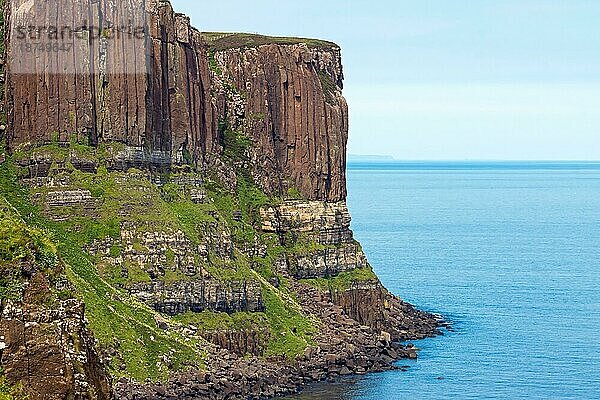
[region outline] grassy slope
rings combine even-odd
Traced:
[[[30,202],[28,191],[18,183],[16,169],[10,160],[0,165],[0,191],[4,200],[14,208],[29,226],[44,230],[56,244],[58,253],[67,267],[66,274],[77,288],[86,305],[86,315],[90,321],[90,325],[101,345],[108,347],[116,346],[123,357],[126,370],[120,370],[117,365],[112,365],[115,376],[129,376],[141,381],[147,378],[156,379],[165,379],[168,373],[165,367],[158,363],[162,356],[169,354],[175,369],[182,369],[189,365],[201,366],[203,343],[188,340],[177,333],[158,330],[154,318],[155,312],[142,304],[130,298],[126,294],[100,277],[90,257],[81,247],[86,238],[73,230],[67,225],[50,221],[42,217],[39,209]]]
[[[8,383],[5,378],[2,370],[0,368],[0,400],[27,400],[27,397],[23,393],[22,387],[19,385],[13,385]]]
[[[157,330],[152,310],[128,296],[124,290],[129,282],[124,282],[119,273],[96,269],[97,261],[83,250],[93,241],[109,237],[118,238],[120,234],[120,224],[126,219],[152,231],[160,231],[165,229],[182,230],[192,243],[198,244],[202,239],[203,223],[225,223],[231,231],[235,242],[241,245],[254,242],[255,235],[266,242],[269,250],[266,258],[250,259],[237,251],[234,263],[221,266],[203,265],[214,277],[224,280],[247,279],[256,280],[261,284],[266,305],[266,311],[250,318],[234,317],[237,323],[267,324],[271,338],[266,355],[285,355],[292,357],[302,352],[315,332],[315,321],[304,316],[284,287],[275,288],[267,280],[275,275],[271,267],[273,261],[283,250],[274,238],[260,235],[254,227],[260,206],[270,200],[241,175],[236,194],[229,193],[215,183],[208,185],[210,204],[194,204],[179,185],[166,185],[162,190],[143,176],[139,171],[130,171],[136,179],[126,180],[127,174],[106,171],[102,166],[96,175],[73,170],[53,172],[59,177],[68,177],[71,185],[65,189],[88,189],[99,202],[97,218],[86,216],[82,209],[75,208],[63,210],[71,217],[66,221],[58,223],[44,218],[40,210],[29,201],[32,195],[47,196],[48,188],[27,189],[18,184],[19,168],[10,160],[0,167],[0,190],[32,225],[47,229],[57,240],[60,255],[68,265],[68,276],[83,297],[91,327],[102,346],[118,348],[123,360],[116,360],[112,368],[115,375],[132,377],[138,380],[167,378],[167,370],[157,363],[166,353],[173,362],[175,370],[201,364],[196,361],[203,356],[202,343],[186,340],[178,335]],[[69,149],[50,144],[34,150],[38,153],[47,153],[55,160],[64,161],[70,152],[77,152],[80,157],[102,160],[112,149],[106,148],[94,149],[72,143]],[[236,328],[230,321],[232,316],[216,314],[204,319],[198,315],[194,320],[195,325],[208,331],[214,324],[228,328]],[[131,267],[129,274],[131,281],[141,281],[150,279],[144,271]],[[235,210],[243,210],[243,221],[235,221],[232,216]],[[15,152],[14,159],[30,157],[30,152]],[[118,212],[128,206],[132,217],[124,217]],[[164,279],[191,279],[177,274],[172,274]],[[123,250],[115,245],[110,252],[117,256]],[[124,361],[126,368],[123,372],[118,366]]]
[[[38,229],[27,226],[18,215],[17,211],[13,209],[0,192],[0,301],[3,303],[9,300],[14,301],[21,301],[24,287],[24,279],[21,275],[21,263],[29,263],[35,265],[35,268],[49,275],[60,275],[61,271],[56,247],[45,232]],[[21,385],[15,385],[8,383],[0,366],[0,400],[25,400]],[[38,299],[46,303],[53,302],[59,293],[47,293],[47,297]]]

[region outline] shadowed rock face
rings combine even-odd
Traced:
[[[81,23],[104,29],[120,21],[134,20],[133,24],[145,27],[145,34],[141,40],[111,40],[101,37],[89,44],[74,37],[74,53],[60,52],[31,53],[19,51],[16,33],[8,29],[7,68],[9,141],[11,148],[23,143],[45,143],[55,140],[69,143],[75,136],[79,142],[95,145],[103,141],[118,141],[142,151],[142,157],[136,164],[182,162],[184,154],[188,153],[201,163],[205,153],[217,151],[216,123],[209,95],[209,78],[205,47],[199,33],[190,27],[188,18],[174,13],[169,3],[156,0],[140,1],[92,0],[60,0],[56,2],[34,1],[29,8],[9,9],[7,21],[26,26],[70,26]]]
[[[200,312],[207,310],[230,313],[243,312],[257,312],[264,311],[264,305],[262,299],[259,285],[254,282],[232,282],[224,284],[212,279],[198,279],[192,282],[178,282],[167,284],[157,281],[151,283],[134,285],[129,291],[134,296],[155,308],[159,312],[170,315],[182,314],[189,311]]]

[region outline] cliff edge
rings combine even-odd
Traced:
[[[351,230],[346,200],[346,147],[348,136],[348,107],[342,94],[343,76],[340,47],[327,41],[230,33],[202,33],[165,1],[61,0],[56,3],[15,0],[3,4],[5,34],[1,84],[3,92],[0,169],[3,238],[0,242],[0,267],[8,272],[0,282],[0,393],[33,399],[266,398],[294,392],[309,382],[393,368],[394,360],[416,356],[416,348],[399,343],[436,334],[440,321],[434,316],[417,310],[388,292],[379,282]],[[77,26],[69,37],[47,28]],[[51,41],[44,51],[34,45],[41,40]],[[44,27],[24,33],[19,27]]]

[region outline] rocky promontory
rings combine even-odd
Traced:
[[[222,399],[267,398],[296,392],[308,383],[391,369],[399,359],[417,357],[416,348],[402,343],[438,334],[438,317],[419,311],[385,290],[350,229],[351,220],[346,203],[346,146],[348,138],[348,107],[342,94],[343,72],[340,47],[327,41],[230,33],[202,33],[164,0],[60,0],[56,3],[17,0],[3,3],[2,120],[0,131],[0,268],[0,393],[15,399]],[[18,26],[84,26],[84,22],[100,29],[97,39],[81,27],[61,51],[25,52]],[[115,40],[119,20],[140,25],[134,40]]]

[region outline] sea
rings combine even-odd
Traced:
[[[348,167],[349,208],[353,217],[352,227],[376,272],[389,290],[422,309],[441,314],[452,323],[453,329],[438,337],[413,343],[421,350],[417,361],[402,360],[398,365],[411,367],[405,372],[396,371],[350,378],[343,381],[312,386],[291,399],[302,400],[322,399],[365,400],[412,399],[600,399],[600,163],[560,162],[388,162],[384,163],[350,163]]]

